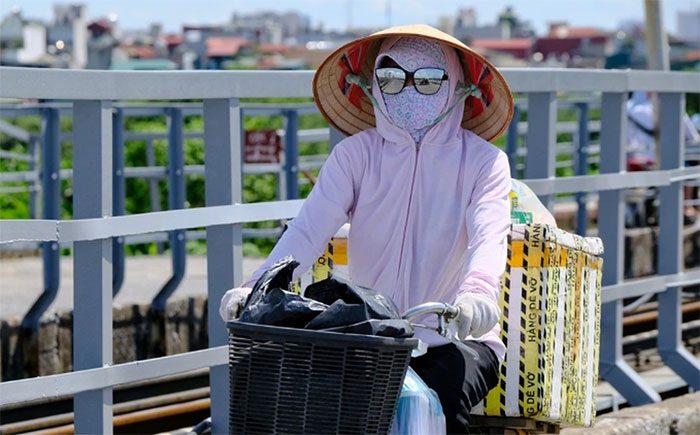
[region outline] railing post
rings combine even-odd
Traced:
[[[617,300],[602,304],[601,311],[600,376],[604,378],[632,405],[636,405],[659,401],[661,397],[622,358],[622,300]],[[604,244],[604,264],[602,286],[615,285],[623,282],[624,268],[624,195],[622,190],[600,191],[598,210],[605,210],[605,218],[598,221],[600,236]],[[627,123],[626,106],[626,93],[603,93],[602,100],[600,146],[600,173],[621,173],[626,169],[626,127]]]
[[[329,126],[329,152],[342,140],[346,137],[342,132],[338,130],[331,126]]]
[[[30,188],[29,195],[29,211],[31,219],[35,219],[38,214],[38,203],[37,180],[33,179],[29,184]],[[28,143],[28,153],[31,158],[29,162],[29,170],[32,172],[36,171],[38,159],[38,148],[37,143],[38,141],[36,137],[32,135]]]
[[[284,143],[286,179],[287,199],[297,199],[299,196],[298,171],[299,173],[298,160],[299,151],[298,146],[298,113],[295,109],[284,110],[285,118],[285,139]]]
[[[206,206],[228,205],[242,202],[241,127],[240,104],[238,99],[213,99],[204,101],[205,169]],[[218,314],[220,301],[226,291],[241,284],[243,280],[242,271],[242,224],[209,226],[207,230],[208,324],[209,346],[214,347],[228,344],[228,332],[223,321]],[[212,433],[228,433],[229,391],[229,377],[227,365],[210,367],[210,373]]]
[[[520,116],[520,109],[518,105],[514,105],[514,110],[513,117],[507,129],[506,144],[506,153],[508,157],[510,168],[511,178],[517,178],[518,144],[518,127]]]
[[[59,219],[61,203],[60,182],[60,156],[61,152],[60,133],[60,114],[57,108],[48,108],[43,110],[42,141],[42,170],[41,175],[42,197],[42,215],[44,219]],[[60,248],[58,242],[42,242],[43,278],[43,291],[23,318],[22,325],[23,329],[38,330],[41,318],[45,311],[54,301],[58,292],[60,277]]]
[[[171,108],[169,112],[168,155],[168,196],[169,208],[172,210],[185,208],[184,153],[183,126],[183,117],[181,108]],[[173,294],[181,282],[185,274],[186,264],[186,230],[179,229],[170,232],[169,239],[172,258],[172,264],[173,274],[152,301],[152,309],[157,312],[164,313],[166,308],[168,298]]]
[[[112,238],[99,240],[74,242],[73,367],[75,371],[99,367],[112,364]],[[112,106],[110,101],[96,101],[75,101],[73,107],[73,164],[74,218],[79,219],[112,216]],[[79,393],[74,396],[75,433],[112,434],[112,387]]]
[[[157,179],[152,177],[148,179],[149,191],[149,195],[151,207],[151,212],[161,211],[160,196],[159,184]],[[152,140],[150,139],[146,139],[146,160],[147,166],[152,167],[156,166],[155,153]],[[162,242],[156,242],[158,255],[164,253],[164,247]]]
[[[557,107],[556,94],[552,92],[533,92],[528,94],[528,107],[527,111],[528,123],[526,142],[527,150],[525,169],[525,179],[550,178],[555,177],[556,157],[556,135]],[[544,195],[539,198],[545,206],[551,209],[553,205],[552,195]]]
[[[700,388],[700,362],[683,347],[681,336],[682,315],[681,310],[681,287],[671,287],[657,296],[659,314],[657,325],[659,333],[657,340],[659,353],[665,364],[679,375],[696,391]],[[659,205],[658,272],[661,276],[682,272],[683,250],[683,189],[681,181],[660,188]],[[659,98],[660,152],[660,170],[666,170],[684,167],[685,146],[683,122],[685,103],[684,93],[660,93]]]
[[[113,114],[113,212],[113,216],[120,216],[125,214],[125,188],[124,165],[124,121],[123,110],[120,108],[115,108]],[[113,297],[117,295],[123,284],[124,278],[125,264],[124,237],[113,237]]]
[[[588,129],[589,117],[589,104],[586,102],[579,102],[575,104],[579,111],[578,124],[577,149],[576,162],[576,175],[582,176],[588,174],[589,133]],[[587,229],[587,193],[577,192],[576,197],[577,207],[576,230],[579,235],[585,236]]]

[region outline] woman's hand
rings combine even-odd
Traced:
[[[494,327],[500,318],[500,311],[497,305],[485,298],[474,294],[467,293],[458,297],[454,305],[459,308],[459,314],[456,320],[458,331],[458,339],[463,340],[470,336],[477,338],[483,335]]]
[[[252,289],[248,287],[237,287],[226,292],[221,301],[219,311],[220,315],[224,321],[229,321],[234,320],[240,316],[243,307],[243,303],[250,293],[251,293]]]

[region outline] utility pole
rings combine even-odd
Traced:
[[[669,57],[669,48],[667,36],[664,29],[661,11],[661,0],[644,0],[645,8],[645,39],[647,50],[647,69],[652,70],[670,70]]]
[[[668,39],[664,29],[661,11],[662,7],[661,0],[644,0],[645,12],[645,32],[646,54],[647,70],[659,70],[668,71],[670,68]],[[658,167],[658,157],[660,156],[659,125],[659,104],[658,97],[655,93],[650,99],[652,106],[653,122],[654,126],[657,161],[656,167]]]

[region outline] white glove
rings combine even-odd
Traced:
[[[500,316],[500,311],[497,305],[483,297],[476,295],[467,293],[460,296],[455,302],[455,306],[459,308],[459,314],[456,320],[458,331],[458,338],[462,340],[466,339],[470,335],[474,338],[478,338],[493,328],[499,320]]]
[[[243,307],[243,303],[250,293],[251,293],[252,289],[248,287],[238,287],[227,291],[221,300],[219,311],[220,315],[224,321],[232,321],[239,317]]]

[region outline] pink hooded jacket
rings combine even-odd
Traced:
[[[492,144],[460,126],[464,107],[461,103],[427,132],[419,146],[407,132],[391,123],[375,107],[376,127],[348,137],[336,145],[324,165],[314,187],[297,217],[293,219],[266,261],[247,283],[249,287],[272,263],[289,254],[301,263],[297,273],[305,272],[323,252],[328,241],[344,223],[351,222],[348,244],[349,270],[353,283],[377,290],[392,298],[401,311],[425,302],[434,301],[453,303],[459,295],[466,292],[478,295],[497,304],[500,276],[504,272],[506,257],[506,239],[510,223],[508,195],[511,188],[509,165],[506,155]],[[454,103],[456,80],[462,80],[462,69],[454,49],[446,48],[450,94],[446,108]],[[502,361],[506,349],[499,337],[500,328],[497,324],[491,331],[477,339],[488,345]],[[418,329],[415,334],[431,346],[443,344],[448,341],[433,332]],[[374,83],[371,92],[386,114],[381,92]],[[381,45],[380,54],[386,52],[399,38],[389,38]]]

